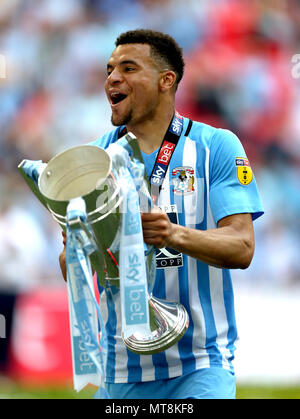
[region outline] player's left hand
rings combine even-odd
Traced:
[[[141,214],[142,225],[145,243],[151,245],[155,246],[157,248],[162,248],[167,247],[173,234],[174,224],[171,223],[167,214],[162,211],[157,207],[154,207],[151,212]]]

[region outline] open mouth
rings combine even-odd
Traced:
[[[112,105],[116,105],[125,99],[127,96],[126,94],[118,93],[112,93],[110,96],[111,103]]]

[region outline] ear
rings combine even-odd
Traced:
[[[174,71],[170,70],[167,70],[163,72],[160,79],[160,88],[162,92],[168,91],[169,90],[176,85],[176,74]]]

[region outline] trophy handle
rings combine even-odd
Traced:
[[[31,177],[27,175],[27,174],[24,168],[28,161],[29,160],[24,159],[18,166],[18,169],[27,184],[34,194],[39,200],[48,211],[48,209],[47,202],[41,193],[37,185]]]
[[[151,334],[142,335],[139,333],[134,334],[123,340],[128,349],[133,352],[140,355],[150,355],[161,352],[171,347],[181,339],[185,333],[189,325],[189,317],[185,308],[180,304],[176,302],[171,302],[159,299],[151,295],[148,299],[149,309]]]

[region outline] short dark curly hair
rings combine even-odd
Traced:
[[[183,76],[185,63],[184,62],[182,50],[175,40],[170,36],[161,32],[145,29],[137,29],[135,30],[131,30],[123,33],[117,38],[115,43],[116,47],[120,45],[136,43],[150,45],[152,57],[160,64],[175,72],[176,76],[176,85],[177,87]]]

